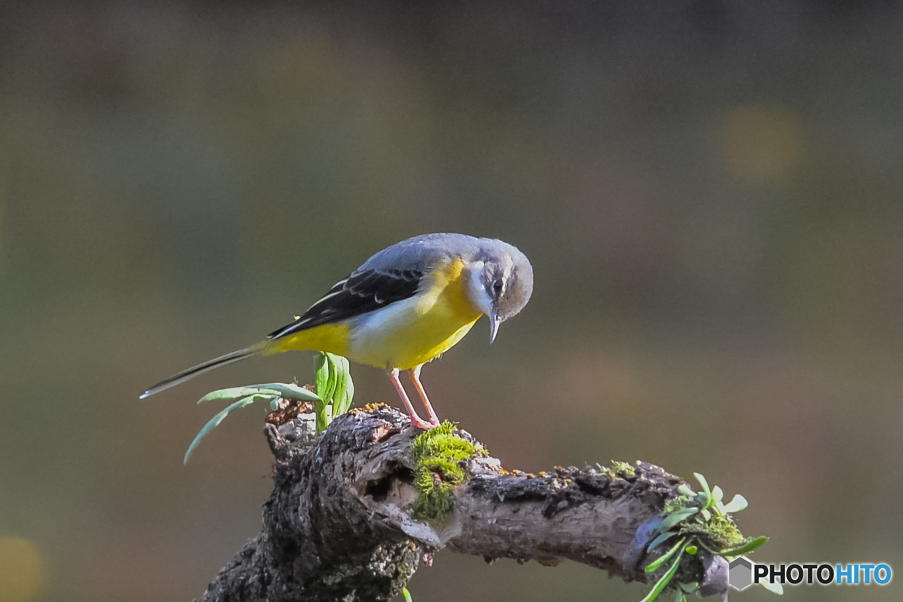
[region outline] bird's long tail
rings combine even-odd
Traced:
[[[139,399],[144,399],[191,379],[198,375],[222,366],[239,361],[263,352],[267,346],[265,342],[242,349],[237,350],[209,360],[180,372],[150,387],[140,395]]]

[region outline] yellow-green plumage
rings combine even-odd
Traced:
[[[347,349],[349,336],[349,325],[344,323],[337,324],[325,324],[288,335],[262,343],[263,348],[262,355],[270,355],[292,350],[310,350],[323,351],[348,357]]]

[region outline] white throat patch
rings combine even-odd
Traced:
[[[467,269],[469,270],[468,279],[468,294],[472,303],[484,314],[489,316],[492,309],[492,301],[483,284],[482,277],[484,262],[479,261],[470,263]]]

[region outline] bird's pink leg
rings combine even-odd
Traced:
[[[419,378],[422,365],[420,365],[409,371],[410,376],[415,388],[417,391],[423,405],[427,412],[430,424],[434,427],[439,425],[441,423],[432,407],[422,383]]]
[[[405,391],[403,386],[399,378],[399,369],[393,369],[388,372],[388,376],[396,391],[404,405],[407,411],[412,424],[413,425],[424,430],[430,430],[434,425],[421,419],[417,414]]]

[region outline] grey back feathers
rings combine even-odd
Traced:
[[[446,233],[436,233],[416,236],[394,244],[374,254],[357,269],[354,273],[370,270],[384,272],[394,269],[410,269],[425,273],[437,265],[445,263],[455,256],[461,256],[465,261],[473,259],[478,253],[480,248],[480,241],[486,241],[490,239],[482,239],[466,235]]]
[[[480,238],[467,235],[451,233],[434,233],[412,237],[383,249],[372,256],[357,269],[355,273],[368,270],[387,271],[394,269],[411,269],[426,273],[437,265],[442,264],[458,255],[467,262],[476,261],[487,261],[504,262],[507,256],[522,277],[529,282],[529,288],[532,292],[532,266],[524,254],[514,246],[498,239]]]

